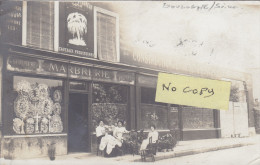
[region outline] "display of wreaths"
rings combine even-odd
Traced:
[[[60,90],[55,90],[53,93],[53,101],[50,95],[50,91],[49,86],[45,84],[31,83],[27,81],[23,80],[17,83],[16,92],[17,90],[18,95],[14,102],[14,110],[16,117],[13,121],[13,129],[15,133],[19,134],[46,133],[57,133],[62,132],[63,128],[63,124],[60,116],[61,112],[61,107],[60,103],[62,100],[62,94]],[[38,126],[41,128],[39,133]]]

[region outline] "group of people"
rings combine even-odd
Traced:
[[[99,146],[99,150],[104,151],[105,151],[104,154],[105,157],[112,157],[117,156],[118,151],[124,149],[124,140],[123,136],[125,133],[129,133],[129,131],[127,131],[125,127],[126,123],[121,121],[118,121],[112,128],[110,127],[105,126],[103,121],[101,120],[100,119],[99,124],[96,128],[96,131],[97,143]],[[153,125],[151,126],[151,130],[148,134],[148,135],[147,139],[144,139],[141,145],[140,150],[141,151],[146,149],[149,143],[156,143],[157,139],[158,140],[159,133],[155,130],[157,128]]]

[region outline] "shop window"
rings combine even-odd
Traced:
[[[11,91],[6,94],[8,104],[6,114],[5,112],[8,121],[6,122],[13,126],[7,129],[7,134],[40,134],[55,133],[59,133],[63,132],[64,108],[63,85],[62,80],[54,80],[38,78],[24,77],[19,76],[15,76],[10,80],[13,82],[10,87]]]
[[[183,107],[182,116],[183,124],[183,128],[190,129],[201,129],[214,128],[214,118],[213,109],[200,108],[188,106],[184,106],[186,107]]]
[[[154,88],[143,88],[145,87],[141,88],[141,122],[144,129],[149,129],[151,125],[155,125],[157,128],[158,129],[169,129],[168,124],[168,108],[167,104],[155,102],[155,97],[156,89]]]
[[[96,130],[94,128],[98,125],[98,121],[102,119],[105,123],[107,125],[111,126],[119,120],[128,121],[127,116],[127,96],[128,90],[127,86],[101,83],[94,83],[93,86],[93,95],[92,112],[92,116],[93,126],[92,130]]]
[[[27,4],[27,45],[30,46],[36,47],[49,50],[53,50],[54,32],[54,3],[52,2],[32,2],[28,1]]]

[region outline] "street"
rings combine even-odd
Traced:
[[[198,154],[187,156],[178,157],[174,158],[161,160],[157,160],[154,162],[130,162],[127,160],[123,160],[117,161],[113,159],[101,157],[95,157],[97,156],[85,158],[75,157],[74,158],[70,157],[59,158],[54,161],[51,161],[45,158],[39,158],[32,160],[5,160],[0,163],[2,165],[33,165],[37,164],[38,165],[78,165],[92,165],[96,164],[117,165],[125,164],[138,165],[150,164],[157,165],[169,165],[167,164],[176,165],[260,165],[260,143],[256,144],[258,145],[253,145],[242,147],[235,148],[216,151],[209,152]]]
[[[198,154],[170,159],[160,160],[161,161],[156,161],[155,164],[162,165],[168,164],[175,165],[260,165],[260,148],[259,144],[257,145],[253,145],[242,147],[235,148],[216,151],[203,153],[202,154]]]

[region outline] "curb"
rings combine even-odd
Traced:
[[[240,147],[251,145],[255,144],[253,143],[245,143],[243,144],[237,144],[222,146],[210,148],[205,148],[190,150],[178,151],[170,153],[169,152],[161,155],[160,153],[160,155],[156,155],[155,157],[156,161],[159,160],[167,159],[172,158],[185,156],[197,154],[208,152],[221,150]],[[139,162],[141,161],[140,157],[139,159],[135,159],[131,161],[133,162]]]

